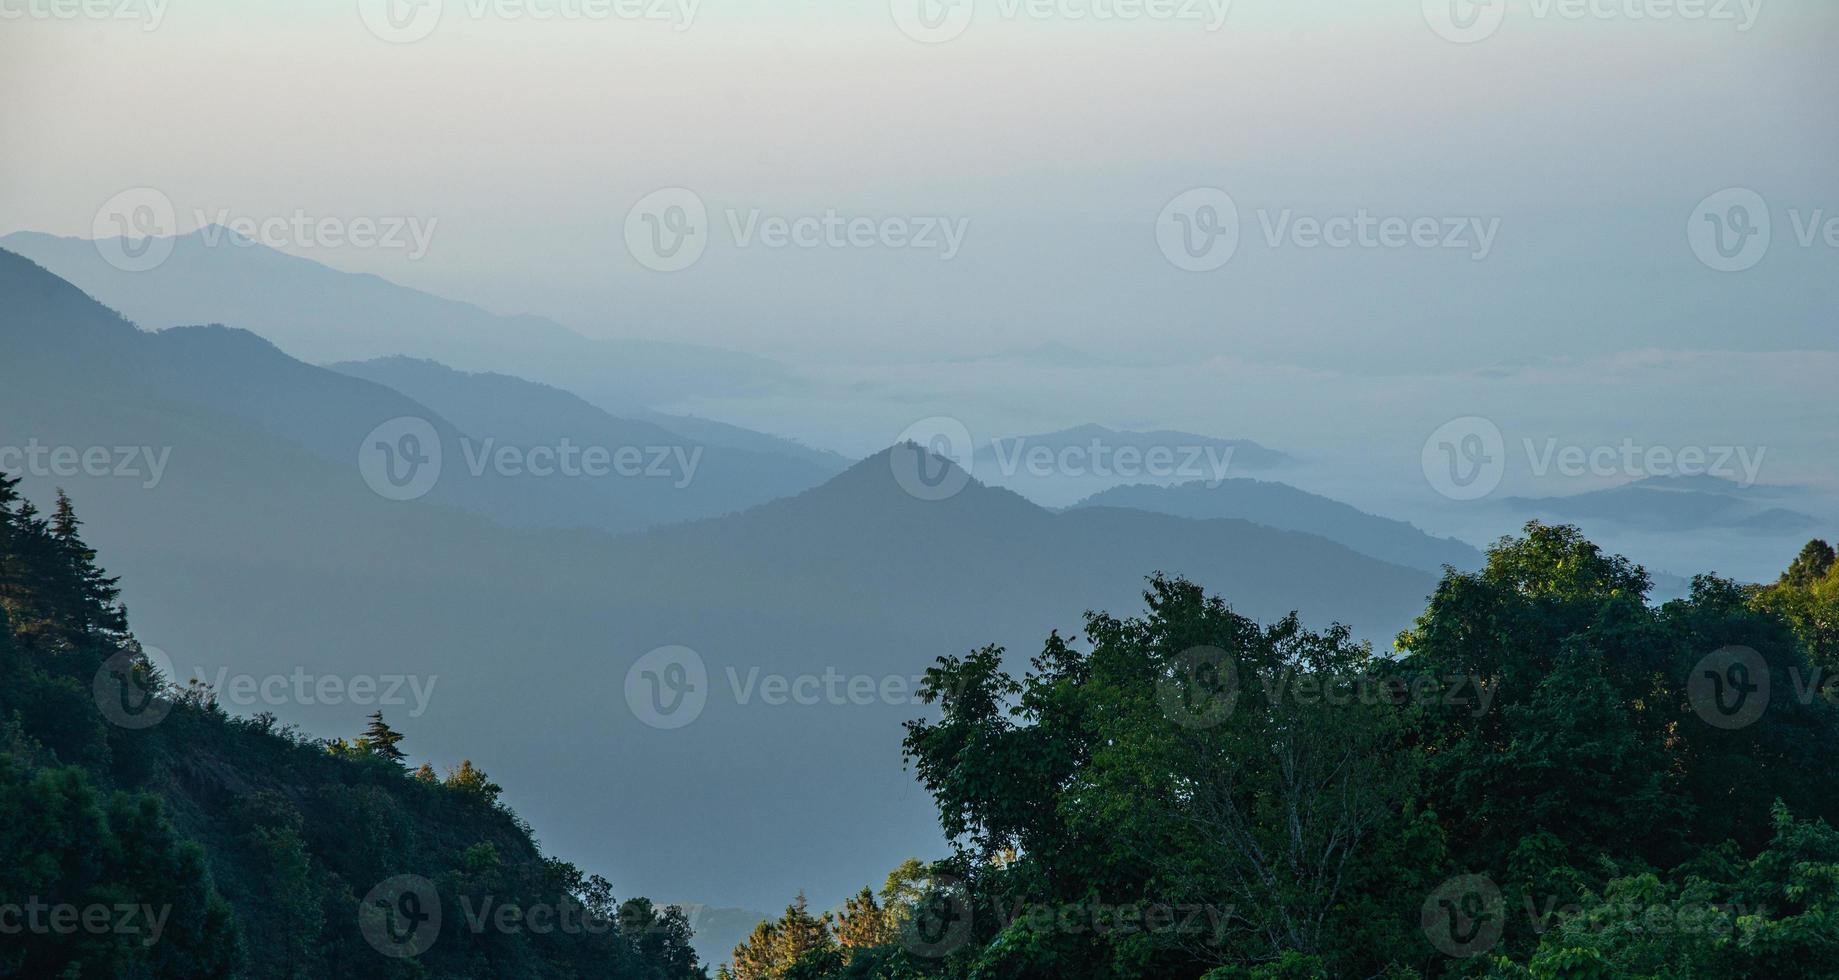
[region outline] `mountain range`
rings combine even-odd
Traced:
[[[1654,532],[1686,532],[1710,530],[1734,530],[1745,534],[1803,536],[1823,523],[1813,516],[1775,503],[1785,492],[1784,488],[1748,484],[1709,474],[1648,477],[1619,486],[1562,496],[1503,498],[1503,505],[1532,515],[1572,522],[1608,521],[1631,528]]]
[[[1484,558],[1479,550],[1456,539],[1433,536],[1405,522],[1374,516],[1352,506],[1281,483],[1234,477],[1215,484],[1197,481],[1168,486],[1135,484],[1106,490],[1080,501],[1075,507],[1124,507],[1196,519],[1233,518],[1277,528],[1318,534],[1371,557],[1433,572],[1447,565],[1463,570],[1479,569]]]
[[[382,419],[421,417],[444,443],[481,421],[471,385],[508,386],[516,396],[485,421],[515,423],[517,405],[570,405],[584,424],[614,425],[558,394],[403,362],[348,369],[428,375],[430,399],[452,398],[457,419],[393,387],[297,361],[245,331],[221,327],[144,332],[43,268],[0,251],[0,445],[139,450],[166,460],[160,474],[59,470],[55,459],[27,468],[24,490],[40,501],[63,485],[83,509],[92,542],[112,555],[143,639],[165,650],[183,673],[387,675],[423,678],[434,690],[424,713],[390,712],[412,755],[447,763],[464,754],[494,774],[553,851],[606,874],[623,890],[770,909],[790,882],[825,902],[860,887],[859,873],[940,847],[929,806],[899,765],[900,722],[925,713],[909,689],[933,658],[999,642],[1023,659],[1053,629],[1076,630],[1086,609],[1135,610],[1148,573],[1189,575],[1252,617],[1272,619],[1297,606],[1309,623],[1342,620],[1382,644],[1419,611],[1435,577],[1308,534],[1236,520],[1200,520],[1099,505],[1058,514],[976,480],[945,501],[910,497],[892,476],[899,448],[878,454],[803,492],[738,512],[627,533],[529,526],[493,509],[552,506],[509,478],[443,479],[427,496],[400,502],[371,491],[357,465],[358,441]],[[663,647],[688,648],[707,671],[707,703],[691,725],[657,728],[642,713],[642,658]],[[866,678],[876,696],[806,703],[769,699],[770,679]],[[291,703],[271,709],[315,733],[355,731],[368,709],[345,704]],[[851,815],[810,835],[815,812]],[[227,703],[234,713],[270,708]]]
[[[785,376],[785,366],[759,356],[715,348],[648,340],[588,338],[548,318],[531,315],[507,316],[403,286],[374,275],[345,272],[247,240],[226,228],[212,226],[148,246],[172,249],[163,262],[148,270],[126,271],[107,263],[92,240],[24,231],[0,237],[0,246],[26,256],[147,329],[202,323],[231,323],[265,338],[290,355],[313,364],[399,355],[430,358],[465,371],[500,371],[563,387],[602,407],[621,415],[699,393],[736,391],[769,384]]]

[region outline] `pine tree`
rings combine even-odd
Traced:
[[[746,941],[736,947],[732,954],[731,975],[738,980],[781,980],[801,960],[828,953],[834,956],[837,946],[829,931],[826,919],[810,915],[805,895],[801,891],[779,920],[759,923]]]
[[[79,532],[81,523],[67,494],[61,488],[57,491],[55,511],[48,527],[62,557],[67,584],[71,591],[68,607],[75,621],[70,624],[81,633],[99,631],[118,635],[126,632],[125,612],[119,605],[119,578],[106,575],[96,562],[97,552],[84,542]]]
[[[780,937],[780,953],[783,962],[789,965],[795,963],[807,953],[832,946],[833,942],[825,921],[810,914],[805,895],[800,890],[793,905],[789,906],[781,922]]]
[[[23,640],[46,636],[56,637],[60,631],[58,596],[67,578],[59,549],[47,523],[29,499],[19,497],[17,506],[10,514],[7,546],[12,584],[7,597],[8,607],[15,629]]]
[[[864,887],[858,894],[847,899],[842,910],[838,914],[834,934],[839,946],[850,949],[875,947],[891,944],[896,938],[886,911],[877,902],[871,889]]]
[[[21,498],[17,489],[20,479],[0,471],[0,605],[4,605],[13,596],[20,573],[16,556],[18,535],[15,525],[14,508]]]
[[[780,971],[776,955],[777,937],[776,922],[760,921],[747,939],[738,944],[731,953],[731,967],[725,972],[735,980],[773,980]]]
[[[365,732],[357,741],[357,745],[360,749],[398,764],[407,756],[397,747],[404,736],[389,727],[380,710],[372,713]]]

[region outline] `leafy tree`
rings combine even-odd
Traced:
[[[466,759],[456,768],[450,771],[443,784],[450,790],[463,796],[488,806],[496,805],[502,787],[490,781],[483,771],[475,767],[470,759]]]
[[[1827,577],[1835,562],[1835,550],[1825,540],[1815,539],[1808,542],[1780,579],[1780,584],[1793,588],[1805,589]]]
[[[919,776],[938,801],[943,825],[960,843],[979,909],[1041,905],[1050,910],[1038,923],[991,915],[981,967],[1013,975],[1196,975],[1210,965],[1326,950],[1378,839],[1396,828],[1411,793],[1411,758],[1398,749],[1403,730],[1395,706],[1354,696],[1377,663],[1341,626],[1319,634],[1302,628],[1294,615],[1263,629],[1187,581],[1157,577],[1146,595],[1149,611],[1143,619],[1088,618],[1089,654],[1053,635],[1019,682],[1000,669],[1001,651],[990,647],[963,658],[944,658],[928,673],[921,697],[941,706],[941,720],[910,722],[905,746]],[[1071,933],[1057,923],[1089,918],[1101,897],[1107,905],[1184,905],[1206,910],[1207,925]],[[1020,857],[1006,866],[993,860],[1006,850]]]
[[[1835,678],[1839,678],[1839,562],[1835,562],[1833,548],[1824,541],[1815,539],[1805,546],[1791,566],[1775,584],[1756,591],[1752,600],[1754,607],[1780,617],[1791,626],[1802,643],[1812,664],[1823,671],[1818,688],[1830,700],[1835,692]]]
[[[667,977],[701,976],[692,944],[692,934],[687,915],[681,907],[675,905],[659,908],[646,898],[632,898],[621,904],[617,918],[636,951],[649,962],[656,963]],[[604,886],[602,879],[598,884]]]
[[[157,798],[143,794],[99,794],[86,773],[74,767],[44,766],[20,754],[17,746],[0,753],[0,858],[0,893],[29,917],[8,924],[17,927],[0,947],[0,974],[13,976],[198,978],[231,978],[241,962],[241,938],[229,906],[218,896],[201,849],[177,837]]]

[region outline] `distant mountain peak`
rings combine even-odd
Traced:
[[[1630,483],[1626,486],[1674,492],[1699,492],[1733,494],[1752,492],[1764,494],[1775,488],[1757,484],[1747,484],[1731,478],[1709,473],[1696,474],[1678,474],[1649,476]]]
[[[923,507],[960,512],[970,510],[1047,516],[1050,512],[1012,491],[984,484],[952,459],[937,455],[912,441],[895,444],[853,464],[828,481],[790,500],[770,502],[767,507],[789,504],[853,507],[866,506],[886,514],[893,508],[910,512]]]

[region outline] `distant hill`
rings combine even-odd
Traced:
[[[1503,498],[1502,505],[1526,513],[1569,521],[1605,520],[1644,531],[1677,532],[1718,529],[1765,535],[1799,535],[1819,527],[1821,522],[1809,514],[1768,503],[1781,495],[1781,488],[1743,485],[1735,481],[1710,475],[1647,478],[1616,487],[1563,496]]]
[[[347,374],[302,363],[249,332],[220,326],[141,331],[58,280],[61,289],[19,289],[43,299],[19,303],[17,324],[0,346],[15,345],[20,362],[59,367],[19,379],[27,392],[58,383],[63,374],[79,372],[109,384],[109,398],[136,392],[237,420],[329,460],[355,489],[365,485],[357,463],[360,446],[379,425],[397,418],[423,419],[442,447],[441,478],[426,492],[427,501],[455,505],[512,527],[590,527],[619,531],[726,513],[814,486],[838,470],[799,459],[705,445],[647,422],[617,419],[567,392],[499,375],[465,375],[428,362],[397,360]],[[566,439],[576,446],[635,453],[626,468],[547,476],[497,466],[487,457],[501,448],[557,447]],[[0,273],[9,281],[33,278],[20,257],[0,252]],[[466,424],[453,424],[450,410]]]
[[[1276,482],[1239,478],[1222,481],[1217,486],[1198,481],[1169,487],[1134,485],[1106,490],[1083,500],[1075,507],[1124,507],[1197,519],[1234,518],[1281,529],[1314,533],[1373,558],[1434,572],[1447,564],[1464,571],[1479,568],[1484,558],[1478,549],[1455,539],[1432,536],[1410,524],[1369,514],[1340,502]]]
[[[246,240],[234,245],[235,233],[217,227],[174,237],[172,254],[155,269],[127,273],[106,263],[91,240],[20,231],[0,238],[0,245],[35,261],[148,330],[197,323],[226,323],[252,331],[295,357],[315,364],[398,355],[431,358],[464,371],[500,371],[567,388],[616,415],[695,394],[728,394],[771,382],[784,374],[785,366],[758,356],[714,348],[634,339],[591,339],[540,316],[495,314],[476,306],[395,284],[378,276],[344,272]]]
[[[29,473],[23,489],[42,504],[60,484],[79,502],[91,538],[123,578],[141,637],[200,675],[393,674],[439,679],[425,714],[390,719],[418,751],[445,760],[463,752],[505,786],[505,799],[542,830],[545,848],[611,878],[618,894],[663,894],[728,906],[774,908],[800,886],[821,906],[861,887],[862,870],[943,852],[934,812],[899,760],[900,723],[929,710],[901,695],[936,657],[1003,641],[1017,662],[1035,652],[1046,629],[1077,630],[1085,609],[1136,609],[1148,573],[1186,574],[1255,618],[1274,619],[1295,606],[1310,624],[1341,620],[1383,645],[1419,612],[1436,579],[1426,572],[1379,561],[1317,536],[1234,520],[1192,520],[1105,506],[1055,514],[1006,491],[974,483],[942,502],[910,498],[893,479],[890,452],[868,458],[816,488],[733,514],[626,534],[502,526],[437,491],[404,503],[373,494],[357,471],[352,430],[373,412],[426,411],[443,438],[459,429],[442,414],[390,388],[294,362],[250,335],[219,328],[148,335],[32,263],[0,252],[0,444],[152,448],[169,459],[156,484],[132,475]],[[635,713],[632,672],[646,652],[671,645],[692,649],[707,671],[709,699],[692,724],[660,729]],[[763,700],[758,683],[769,677],[866,678],[874,697],[810,702]],[[367,712],[349,705],[289,703],[269,709],[313,731],[355,731]],[[852,814],[822,835],[809,834],[812,811]],[[267,706],[226,704],[241,715]]]

